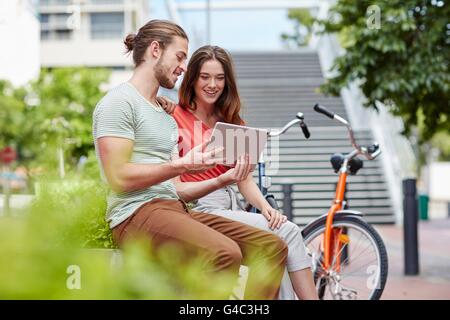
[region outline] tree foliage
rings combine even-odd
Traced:
[[[450,131],[450,75],[449,68],[450,46],[450,7],[448,2],[437,0],[426,1],[422,0],[359,1],[347,0],[340,0],[330,10],[328,19],[320,22],[326,33],[338,33],[346,53],[335,60],[333,70],[337,73],[321,87],[323,92],[339,96],[341,88],[356,80],[367,99],[366,106],[376,108],[377,100],[388,106],[393,114],[401,117],[404,121],[407,135],[415,127],[420,129],[420,141],[427,141],[440,131]],[[373,13],[367,8],[375,8],[379,9],[380,17],[379,29],[370,24]]]
[[[109,79],[109,71],[97,69],[77,68],[61,68],[52,70],[42,69],[39,78],[23,88],[14,88],[7,82],[0,82],[0,148],[6,145],[15,145],[18,149],[21,162],[31,164],[38,163],[40,167],[57,168],[56,148],[62,147],[69,163],[76,163],[80,156],[89,154],[93,147],[92,136],[92,113],[95,106],[103,95],[101,85]]]
[[[0,80],[0,149],[8,145],[17,143],[23,134],[22,129],[24,119],[23,115],[26,111],[26,104],[24,100],[26,94],[24,89],[15,89],[9,82]]]

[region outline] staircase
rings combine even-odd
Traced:
[[[283,198],[282,183],[293,183],[293,214],[295,223],[303,225],[320,215],[326,213],[331,204],[338,176],[334,172],[329,161],[331,155],[336,152],[345,153],[352,150],[347,130],[339,123],[313,111],[314,104],[319,103],[325,106],[330,110],[348,119],[345,108],[341,98],[327,97],[318,93],[317,88],[324,82],[317,53],[308,50],[292,52],[240,53],[233,54],[241,97],[244,103],[242,115],[248,126],[267,128],[280,128],[295,117],[297,112],[303,112],[311,133],[311,138],[306,140],[301,132],[300,128],[292,128],[277,141],[270,142],[266,153],[268,162],[266,172],[272,179],[271,193],[275,195],[281,207]],[[373,161],[364,161],[364,166],[356,176],[349,176],[347,196],[349,209],[364,212],[366,221],[378,224],[394,223],[395,219],[381,163],[378,159]],[[373,142],[372,132],[368,129],[354,133],[359,144],[368,144]]]

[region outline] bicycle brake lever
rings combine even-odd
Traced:
[[[302,121],[301,123],[300,121],[300,126],[304,135],[306,139],[309,139],[310,137],[310,133],[306,124]]]
[[[381,149],[379,148],[379,144],[375,142],[371,145],[364,147],[364,148],[366,151],[366,158],[370,160],[372,160],[376,158],[377,156],[381,154]]]
[[[369,160],[372,160],[379,156],[381,153],[381,149],[378,149],[378,150],[373,153],[374,154],[369,154],[369,158],[370,156]]]

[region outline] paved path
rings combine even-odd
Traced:
[[[391,225],[385,226],[374,226],[380,233],[385,242],[387,248],[389,260],[389,275],[382,299],[450,299],[450,219],[443,220],[423,221],[419,222],[419,275],[415,276],[404,276],[404,262],[403,227]]]

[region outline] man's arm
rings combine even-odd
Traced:
[[[174,162],[170,162],[162,164],[137,164],[129,162],[132,154],[134,142],[130,139],[114,137],[102,137],[97,139],[99,155],[103,169],[108,182],[113,190],[117,192],[128,192],[146,188],[153,185],[158,184],[186,172],[186,168],[180,164]]]
[[[129,192],[149,187],[170,179],[186,172],[201,172],[215,166],[216,162],[211,159],[216,150],[208,152],[202,153],[205,144],[200,145],[190,151],[186,156],[164,164],[137,164],[129,162],[133,151],[133,141],[129,139],[106,136],[97,139],[99,155],[105,175],[112,189],[117,192]]]

